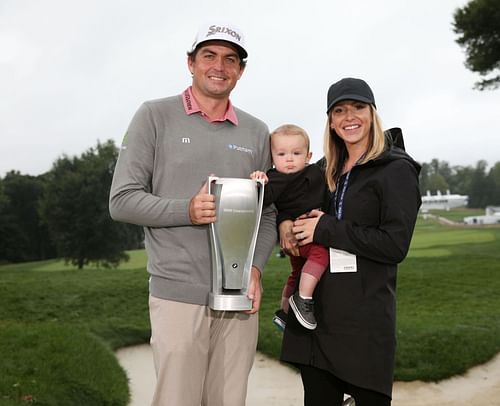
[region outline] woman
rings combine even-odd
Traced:
[[[300,245],[316,242],[330,248],[330,270],[323,275],[314,295],[318,327],[313,332],[300,327],[293,315],[289,316],[283,339],[281,359],[297,366],[300,370],[304,388],[304,404],[308,406],[341,405],[345,392],[356,400],[356,406],[385,406],[391,403],[395,348],[396,295],[396,265],[406,257],[421,200],[418,183],[419,165],[383,132],[371,89],[362,79],[344,78],[330,87],[327,99],[327,126],[325,132],[325,175],[331,198],[325,206],[326,212],[315,210],[293,222],[292,231]],[[287,226],[282,224],[280,228],[283,232]]]

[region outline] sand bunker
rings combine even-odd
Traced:
[[[500,406],[500,354],[486,364],[472,368],[463,376],[456,377],[436,383],[412,382],[396,382],[394,386],[392,406],[427,406],[431,405],[448,406],[466,406],[477,405]],[[303,406],[302,384],[299,376],[295,371],[264,355],[257,353],[252,371],[250,375],[247,402],[247,406]],[[155,378],[151,350],[148,344],[118,350],[117,354],[118,360],[129,376],[132,399],[130,406],[145,406],[150,404]]]

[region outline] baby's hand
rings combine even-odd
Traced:
[[[259,171],[255,171],[250,174],[250,178],[253,180],[259,180],[259,179],[264,181],[264,185],[268,183],[268,178],[265,172]]]

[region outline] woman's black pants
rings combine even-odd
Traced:
[[[381,393],[367,389],[361,388],[348,383],[336,377],[328,371],[309,366],[300,366],[301,376],[304,388],[304,406],[341,406],[344,398],[344,394],[348,394],[353,397],[357,406],[391,406],[391,398]]]

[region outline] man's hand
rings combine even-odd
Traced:
[[[205,182],[201,189],[199,191],[191,200],[189,206],[189,214],[192,224],[198,225],[209,224],[215,222],[216,218],[215,196],[208,193],[208,182]]]
[[[279,224],[279,230],[280,246],[284,252],[288,254],[288,255],[299,256],[298,242],[293,233],[292,232],[293,222],[290,220],[285,220]]]
[[[248,298],[252,300],[252,309],[244,312],[248,314],[253,314],[258,312],[260,308],[261,300],[262,296],[261,273],[255,266],[252,266],[251,272],[250,283],[248,291]]]

